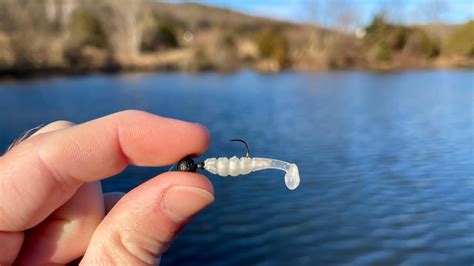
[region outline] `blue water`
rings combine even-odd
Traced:
[[[211,74],[173,74],[95,75],[80,77],[64,77],[0,83],[0,149],[5,149],[11,141],[25,130],[40,124],[62,119],[78,123],[124,109],[140,109],[166,116],[202,123],[211,130],[212,144],[206,157],[244,155],[243,146],[226,141],[231,138],[242,138],[249,142],[252,155],[275,158],[297,163],[300,169],[301,185],[296,191],[286,190],[282,172],[264,171],[240,178],[222,178],[210,175],[216,190],[216,202],[185,229],[162,260],[162,265],[321,265],[344,264],[369,265],[474,265],[474,71],[449,71],[406,72],[383,74],[358,72],[261,74],[245,71],[227,75]],[[121,190],[126,191],[166,169],[129,167],[125,172],[103,182],[105,191]]]

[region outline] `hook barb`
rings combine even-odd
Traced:
[[[250,156],[250,152],[249,147],[246,141],[245,141],[241,139],[231,139],[228,141],[235,142],[241,142],[245,145],[246,149],[246,153],[245,157],[249,157]]]

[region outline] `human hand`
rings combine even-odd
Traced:
[[[55,122],[44,127],[0,158],[0,264],[38,265],[50,263],[65,264],[83,256],[80,264],[120,264],[133,265],[158,263],[160,257],[183,226],[198,212],[213,202],[213,188],[208,179],[200,174],[183,172],[170,172],[161,174],[142,184],[120,198],[118,194],[103,194],[99,180],[112,176],[124,170],[127,165],[150,166],[162,166],[174,163],[188,155],[198,155],[204,152],[209,144],[209,135],[206,129],[199,125],[161,117],[138,111],[124,111],[78,125],[63,121]]]

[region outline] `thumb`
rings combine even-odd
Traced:
[[[82,265],[111,264],[135,265],[142,264],[156,264],[159,258],[165,251],[182,227],[196,214],[214,201],[212,185],[206,177],[195,173],[170,172],[158,176],[141,185],[125,195],[112,209],[97,228],[93,235],[87,250],[81,262]]]

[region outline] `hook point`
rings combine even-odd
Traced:
[[[246,153],[245,157],[249,157],[250,156],[250,152],[249,147],[246,141],[245,141],[241,139],[231,139],[228,141],[235,142],[241,142],[245,145],[246,149]]]

